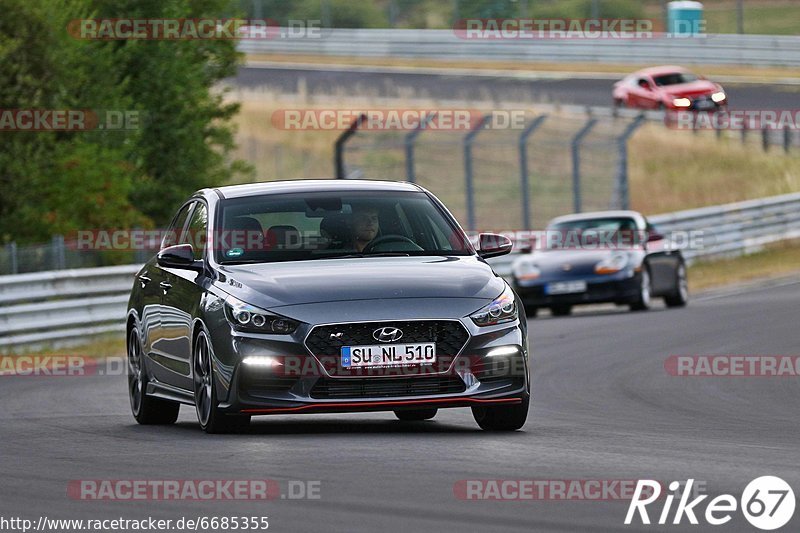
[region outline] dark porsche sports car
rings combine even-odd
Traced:
[[[710,112],[724,109],[728,103],[727,95],[720,85],[705,79],[681,67],[673,66],[659,66],[640,70],[615,83],[613,91],[614,106],[642,109],[685,110]]]
[[[685,263],[681,252],[673,247],[640,213],[632,211],[607,211],[563,216],[552,220],[544,233],[545,242],[538,242],[535,252],[518,257],[512,265],[514,287],[524,302],[528,317],[535,316],[539,308],[549,308],[555,316],[569,315],[574,305],[611,302],[620,305],[627,305],[633,310],[648,310],[654,297],[662,297],[669,308],[685,306],[689,298]]]
[[[530,394],[526,321],[521,302],[507,283],[484,260],[511,251],[511,241],[502,236],[481,234],[477,252],[448,210],[428,191],[409,183],[348,180],[306,180],[225,187],[198,191],[177,211],[159,253],[139,271],[130,299],[127,324],[129,392],[133,416],[142,424],[170,424],[177,419],[180,404],[194,405],[201,428],[210,433],[241,430],[253,415],[361,411],[393,411],[403,422],[433,418],[439,408],[470,407],[478,424],[486,430],[517,430],[526,420]]]

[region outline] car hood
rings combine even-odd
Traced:
[[[719,86],[712,82],[707,80],[698,80],[693,82],[666,86],[660,88],[663,92],[673,97],[688,97],[714,93],[721,89]]]
[[[490,300],[500,295],[504,289],[504,281],[496,275],[488,264],[474,256],[361,258],[253,264],[219,267],[224,277],[224,290],[251,304],[269,309],[283,306],[340,301],[407,299],[414,298],[460,298]]]

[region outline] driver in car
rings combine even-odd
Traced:
[[[379,232],[379,218],[378,211],[374,207],[364,206],[354,207],[352,215],[350,219],[350,226],[352,238],[352,242],[351,246],[359,253],[363,252],[369,243],[376,238]]]

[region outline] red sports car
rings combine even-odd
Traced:
[[[721,86],[683,68],[675,66],[661,66],[640,70],[615,83],[613,91],[614,106],[619,107],[628,107],[638,109],[653,109],[711,111],[723,109],[729,103],[726,94]]]

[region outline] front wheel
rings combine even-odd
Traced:
[[[194,396],[197,415],[201,428],[207,433],[213,434],[239,432],[245,430],[249,425],[251,417],[242,415],[228,415],[218,410],[218,403],[216,385],[213,372],[213,365],[209,341],[205,333],[201,332],[195,341],[193,360],[193,368]]]
[[[635,300],[630,305],[630,309],[633,311],[645,311],[650,308],[651,300],[651,287],[650,276],[647,267],[643,266],[641,271],[639,289]]]
[[[141,340],[138,329],[134,326],[128,335],[127,354],[127,366],[128,388],[130,403],[133,416],[140,425],[167,425],[175,423],[179,415],[180,404],[148,396],[146,392],[149,380],[144,362]]]
[[[669,295],[665,296],[664,300],[667,307],[683,307],[687,305],[689,297],[688,292],[688,282],[685,264],[681,263],[676,270],[675,289]]]
[[[403,410],[398,410],[394,411],[397,418],[402,421],[421,421],[433,419],[439,410],[434,408],[435,409],[425,409]]]
[[[475,420],[482,429],[488,431],[515,431],[521,428],[525,424],[528,414],[530,397],[527,393],[520,404],[503,406],[476,406],[471,408]]]

